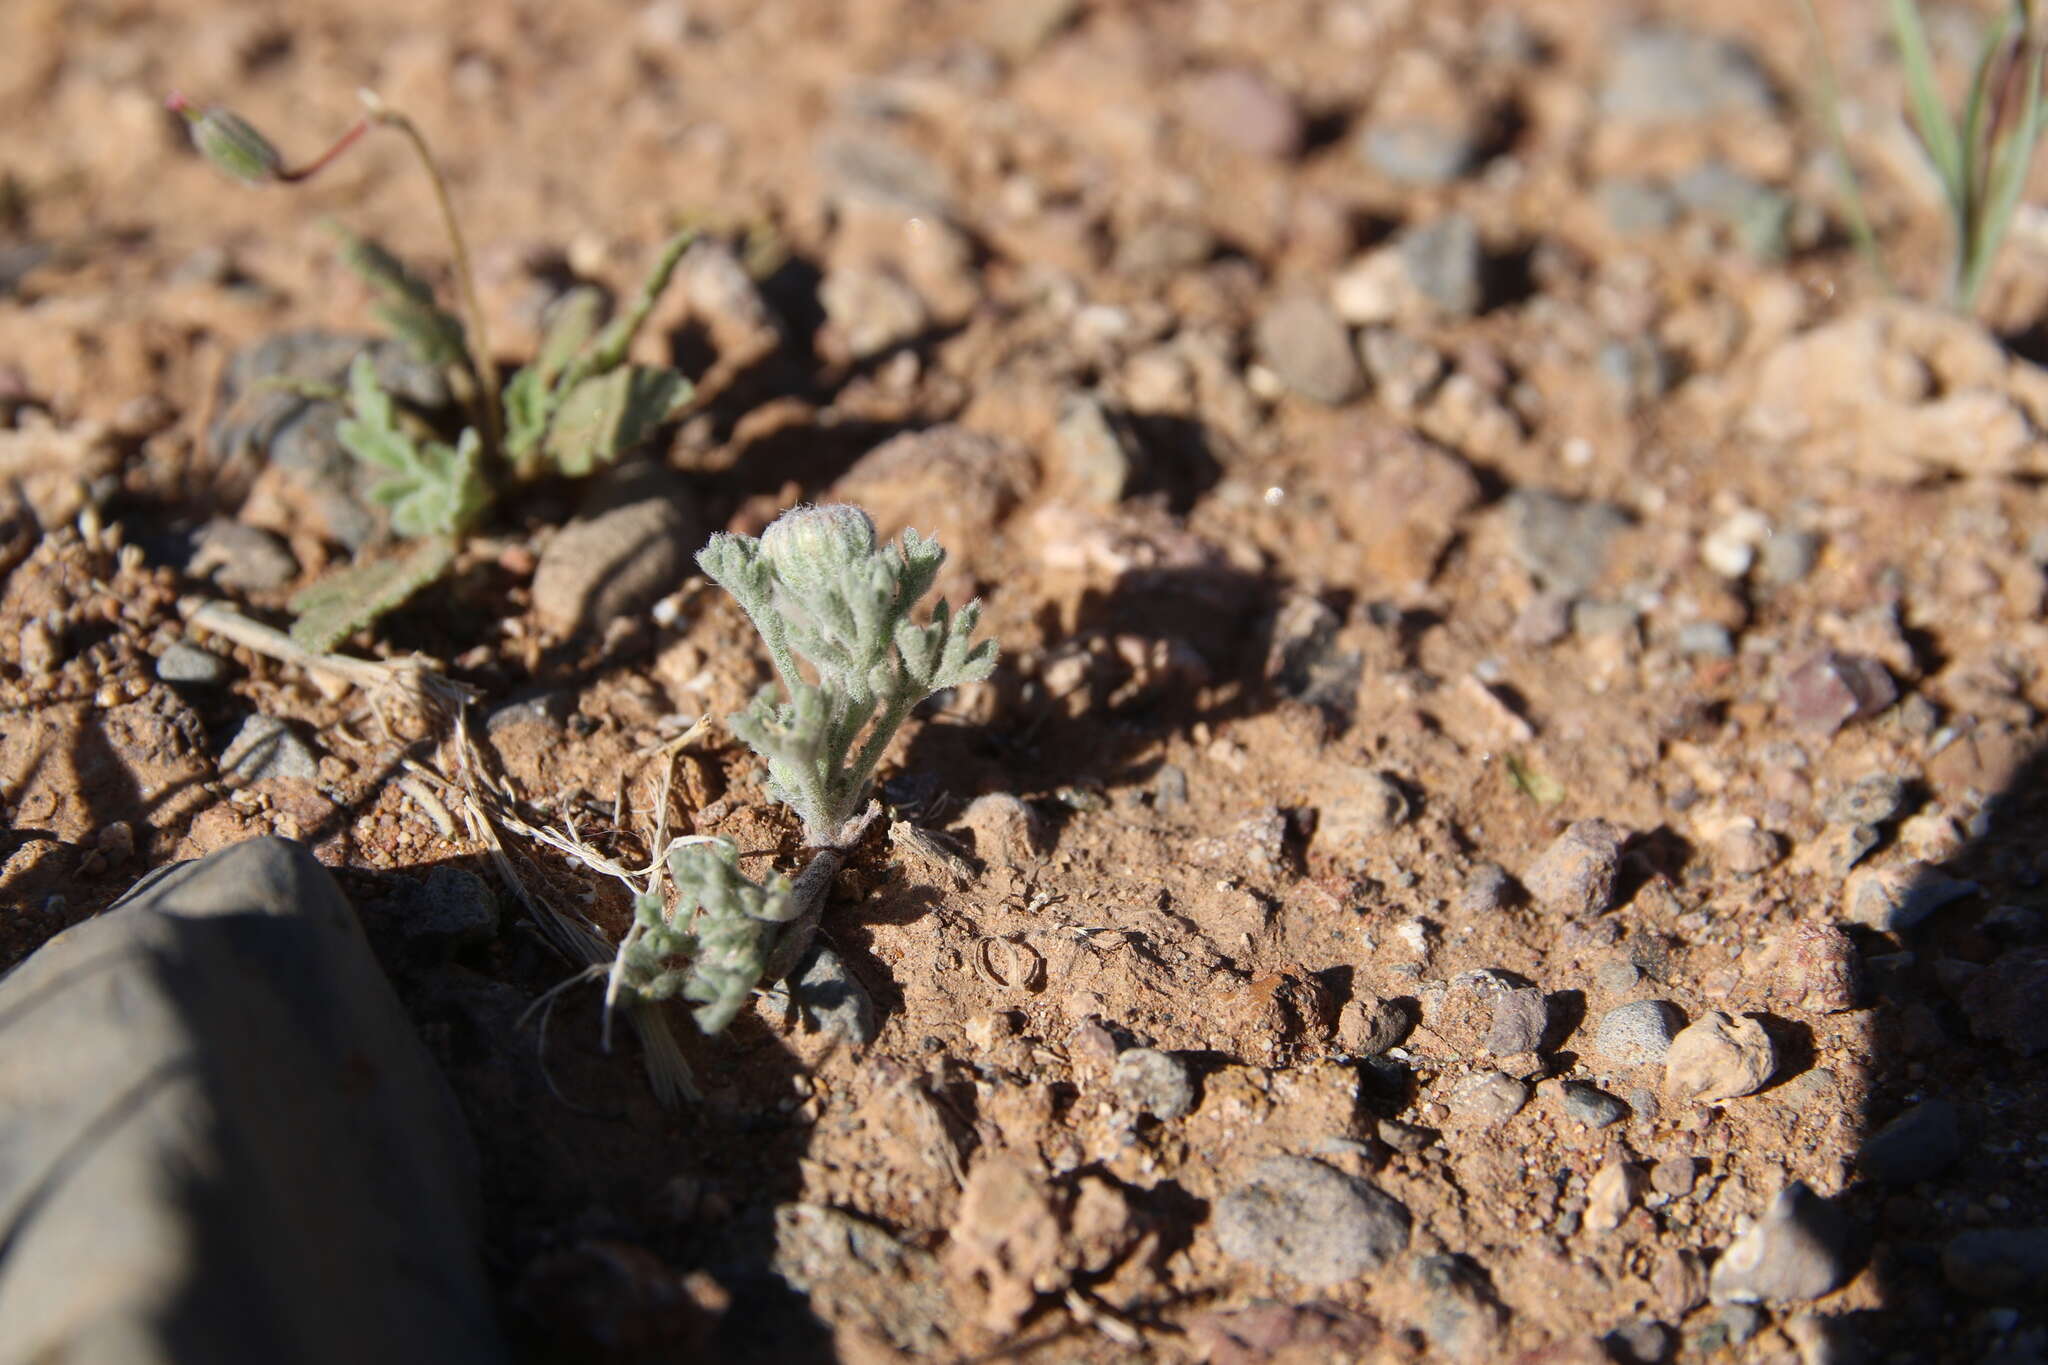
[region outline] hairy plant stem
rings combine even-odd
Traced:
[[[406,137],[429,178],[450,246],[457,287],[467,326],[472,371],[472,416],[491,456],[503,455],[499,408],[501,384],[476,286],[471,259],[455,212],[447,182],[424,136],[406,115],[384,104],[373,92],[363,91],[370,121],[395,129]]]
[[[867,810],[842,826],[830,843],[819,844],[811,859],[791,884],[791,904],[793,911],[769,955],[761,980],[766,986],[788,979],[800,966],[813,943],[832,880],[842,868],[848,855],[880,814],[880,804],[871,802]]]

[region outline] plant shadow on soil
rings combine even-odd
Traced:
[[[2026,1047],[2040,1048],[2042,991],[2048,980],[2043,921],[2048,915],[2048,861],[2040,854],[2042,830],[2048,829],[2048,749],[2034,751],[1985,805],[1981,830],[1942,866],[1979,887],[1976,894],[1938,910],[1918,925],[1889,935],[1852,926],[1865,976],[1871,1081],[1858,1129],[1859,1155],[1880,1144],[1872,1140],[1903,1113],[1936,1101],[1955,1106],[1961,1143],[1917,1142],[1918,1161],[1882,1180],[1865,1159],[1841,1199],[1859,1233],[1858,1255],[1867,1252],[1884,1307],[1851,1314],[1843,1325],[1864,1346],[1927,1351],[1921,1359],[2021,1359],[2004,1356],[1990,1309],[2022,1307],[2031,1291],[1988,1288],[1989,1274],[1944,1261],[1949,1239],[1966,1230],[2046,1226],[2038,1176],[2021,1165],[2048,1126],[2048,1070]],[[1811,1065],[1810,1055],[1787,1057],[1787,1074]]]
[[[382,873],[342,873],[374,948],[464,1110],[481,1157],[487,1264],[517,1360],[542,1363],[669,1359],[677,1349],[710,1346],[715,1360],[831,1360],[830,1333],[774,1271],[774,1208],[802,1195],[798,1164],[810,1142],[806,1120],[789,1103],[802,1067],[768,1020],[746,1011],[718,1038],[702,1038],[679,1006],[667,1015],[702,1096],[667,1111],[657,1103],[641,1062],[642,1046],[622,1017],[608,1051],[603,1042],[602,981],[574,985],[539,1003],[574,974],[503,895],[506,927],[486,943],[451,954],[408,942],[403,920],[417,908],[422,878],[438,866],[468,867],[463,859]],[[681,1274],[706,1270],[732,1300],[715,1325],[680,1291]],[[627,913],[622,889],[596,886],[603,923]]]

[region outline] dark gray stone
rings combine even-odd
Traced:
[[[1219,1200],[1213,1213],[1217,1242],[1225,1254],[1311,1285],[1334,1285],[1378,1268],[1407,1245],[1411,1216],[1402,1204],[1373,1185],[1306,1157],[1283,1156],[1261,1161],[1250,1179]]]
[[[1858,1167],[1868,1178],[1888,1184],[1908,1184],[1933,1177],[1950,1166],[1963,1152],[1963,1138],[1959,1115],[1953,1102],[1936,1097],[1909,1108],[1866,1139],[1858,1156]]]
[[[0,1206],[11,1211],[0,1257],[0,1361],[62,1360],[80,1365],[156,1365],[204,1361],[288,1361],[322,1365],[493,1362],[505,1359],[474,1243],[480,1222],[474,1153],[459,1111],[372,957],[346,900],[304,847],[263,838],[151,875],[115,908],[54,938],[0,983]]]
[[[1562,1108],[1566,1117],[1596,1128],[1607,1127],[1625,1118],[1629,1109],[1620,1099],[1584,1082],[1568,1081],[1563,1086]]]

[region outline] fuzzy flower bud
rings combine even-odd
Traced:
[[[285,178],[283,158],[276,148],[248,122],[230,110],[215,105],[199,111],[174,94],[167,103],[169,108],[185,117],[195,147],[220,170],[247,184],[257,186],[278,182]]]
[[[839,580],[850,566],[864,564],[876,554],[876,528],[864,510],[846,503],[817,506],[805,505],[788,510],[766,529],[761,539],[762,554],[778,578],[800,591],[807,587]]]

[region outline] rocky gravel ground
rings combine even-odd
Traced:
[[[0,963],[101,910],[145,870],[271,832],[307,842],[339,876],[481,1148],[488,1266],[508,1332],[534,1360],[714,1360],[2029,1361],[2048,1357],[2048,848],[2041,745],[2048,662],[2048,227],[2025,207],[1975,318],[1935,307],[1946,229],[1877,6],[1820,5],[1897,296],[1886,296],[1847,244],[1823,136],[1805,117],[1814,52],[1794,6],[1294,0],[554,4],[85,7],[26,0],[0,90],[0,736]],[[303,189],[241,190],[192,156],[160,99],[172,87],[237,108],[297,154],[338,133],[366,84],[430,132],[469,224],[492,334],[508,360],[530,355],[547,305],[577,281],[626,292],[675,225],[704,227],[641,344],[698,380],[699,398],[631,462],[508,494],[444,580],[346,649],[364,658],[423,652],[466,687],[477,755],[530,819],[640,862],[659,820],[796,866],[799,831],[721,725],[770,675],[744,617],[692,573],[711,529],[756,530],[799,499],[854,501],[951,549],[940,591],[983,600],[1002,666],[915,716],[885,767],[885,818],[842,872],[824,923],[839,1009],[763,1003],[719,1039],[682,1038],[702,1099],[663,1109],[630,1042],[602,1047],[597,986],[542,997],[577,971],[535,928],[529,897],[574,907],[615,936],[630,912],[616,882],[529,839],[497,861],[421,770],[453,767],[452,735],[203,627],[201,601],[278,624],[295,589],[392,541],[324,401],[275,377],[334,378],[367,346],[388,383],[432,413],[449,393],[375,325],[318,219],[380,236],[446,282],[444,250],[403,148],[376,140]],[[1937,58],[1960,83],[1989,9],[1930,7]]]

